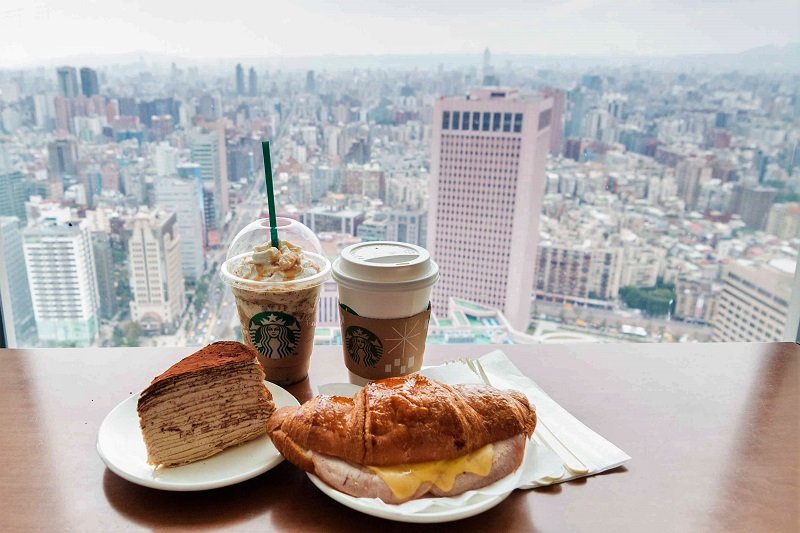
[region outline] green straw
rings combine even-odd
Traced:
[[[271,243],[273,247],[280,248],[280,242],[278,236],[273,184],[272,169],[269,145],[269,141],[262,141],[262,148],[264,163],[264,169],[268,203]]]

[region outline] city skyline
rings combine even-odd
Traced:
[[[226,13],[242,14],[236,17],[221,17],[217,3],[140,1],[135,5],[119,2],[59,4],[13,0],[0,9],[0,17],[7,21],[5,38],[0,47],[0,64],[7,68],[25,67],[79,55],[105,56],[117,54],[160,54],[189,59],[305,57],[329,55],[440,54],[477,54],[487,47],[503,54],[649,56],[658,57],[687,54],[734,53],[767,45],[780,46],[800,41],[797,23],[800,18],[800,4],[790,1],[703,3],[646,1],[630,5],[625,2],[573,0],[545,4],[504,0],[490,5],[476,2],[461,4],[456,12],[447,2],[344,2],[331,5],[315,0],[276,5],[254,5],[237,0],[226,6]],[[192,31],[175,31],[184,26]]]
[[[223,72],[181,65],[160,69],[146,65],[114,66],[77,78],[79,63],[1,75],[0,86],[0,215],[13,216],[4,233],[11,249],[17,231],[32,262],[26,266],[39,337],[24,335],[24,343],[55,345],[201,345],[215,339],[242,338],[232,296],[216,274],[234,235],[251,220],[266,216],[260,141],[271,140],[278,214],[300,220],[318,234],[327,256],[334,258],[347,243],[395,239],[425,245],[440,264],[444,296],[435,297],[430,342],[547,342],[554,340],[706,341],[726,315],[736,328],[738,309],[723,306],[730,265],[795,265],[800,247],[800,89],[793,74],[641,69],[637,67],[535,68],[505,64],[488,50],[464,68],[341,71],[281,69],[258,73],[254,92],[244,88],[244,72],[254,72],[252,61],[229,62]],[[159,307],[174,290],[137,281],[136,216],[159,207],[176,217],[168,262],[176,276],[182,269],[186,303],[177,323],[172,310],[157,318],[141,306]],[[56,241],[61,262],[81,266],[83,273],[64,280],[64,291],[53,290],[50,271],[33,260],[38,232],[49,235],[83,227],[84,239]],[[316,342],[340,343],[334,282],[323,292]],[[85,321],[58,332],[45,314],[76,305],[86,293]],[[783,311],[772,317],[758,316],[751,340],[762,340],[785,327]],[[501,109],[500,101],[517,92],[527,100],[553,102],[552,109]],[[523,230],[504,232],[510,202]],[[489,271],[464,260],[475,250],[486,254]],[[546,137],[542,142],[521,139],[532,128]],[[504,254],[525,273],[505,268]],[[6,259],[8,271],[24,271]],[[538,231],[524,223],[539,218]]]

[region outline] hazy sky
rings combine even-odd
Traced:
[[[758,46],[800,41],[800,0],[623,0],[481,0],[366,0],[250,0],[191,0],[83,0],[71,1],[3,0],[0,9],[0,68],[28,65],[71,55],[153,52],[191,58],[388,54],[478,53],[488,46],[494,53],[526,53],[552,55],[588,55],[604,54],[669,55],[689,53],[734,52]]]

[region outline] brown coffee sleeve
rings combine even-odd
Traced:
[[[403,318],[379,319],[359,316],[346,306],[340,305],[340,321],[345,364],[351,372],[365,379],[374,380],[403,375],[418,371],[422,366],[430,314],[430,306],[425,310],[412,316]]]

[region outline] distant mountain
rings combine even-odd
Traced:
[[[100,67],[109,66],[135,66],[139,64],[149,69],[159,69],[167,67],[174,62],[180,67],[196,65],[221,70],[230,69],[234,63],[241,62],[261,68],[279,68],[289,70],[325,69],[336,70],[359,68],[410,69],[460,68],[471,67],[480,68],[481,54],[441,53],[422,55],[331,55],[292,57],[274,57],[188,58],[145,52],[131,52],[126,54],[104,55],[85,55],[57,58],[35,66],[51,67],[65,65]],[[517,67],[581,69],[630,66],[634,65],[651,68],[671,70],[688,70],[699,69],[715,71],[778,72],[800,73],[800,42],[781,46],[769,45],[746,50],[738,53],[714,54],[691,54],[675,56],[644,56],[630,55],[608,56],[548,56],[529,54],[515,54],[493,53],[493,61],[498,67],[509,63]]]
[[[782,46],[769,45],[750,49],[734,54],[708,54],[675,56],[670,58],[665,58],[665,64],[672,66],[681,66],[685,69],[690,68],[711,68],[717,71],[725,70],[760,71],[776,71],[800,73],[800,43],[793,43]]]

